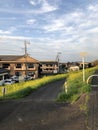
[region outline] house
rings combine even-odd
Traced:
[[[89,62],[83,62],[85,63],[82,62],[81,61],[79,66],[81,70],[83,67],[83,63],[84,65],[84,67],[87,68],[89,67]]]
[[[54,61],[40,61],[40,74],[54,74],[58,73],[59,68],[58,67],[58,62]]]
[[[79,71],[79,66],[70,66],[69,69],[71,71]]]
[[[2,68],[6,69],[10,71],[10,75],[22,76],[26,76],[28,75],[33,77],[34,79],[38,77],[38,73],[39,61],[27,55],[28,56],[22,55],[0,55],[0,68]]]

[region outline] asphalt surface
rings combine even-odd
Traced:
[[[56,98],[59,92],[60,92],[64,89],[63,87],[65,80],[62,80],[47,84],[37,90],[30,95],[22,99],[5,101],[0,101],[0,130],[98,130],[98,77],[93,77],[92,82],[92,91],[90,95],[90,99],[88,103],[88,112],[86,113],[80,110],[80,105],[84,104],[85,100],[85,95],[80,98],[75,104],[62,103],[56,102]],[[98,74],[98,70],[94,73],[97,74]]]
[[[56,98],[59,92],[62,91],[65,80],[60,80],[46,85],[34,92],[29,96],[25,98],[18,100],[4,101],[0,101],[0,130],[85,130],[85,115],[80,111],[78,103],[74,104],[75,105],[64,103],[60,103],[55,101]],[[80,101],[79,105],[81,103]]]
[[[80,109],[80,104],[82,104],[83,103],[85,98],[84,97],[85,95],[81,97],[79,101],[74,104],[62,103],[56,102],[56,98],[59,92],[60,92],[64,89],[63,87],[65,80],[59,80],[61,81],[56,81],[52,83],[50,83],[46,85],[34,92],[30,95],[22,99],[6,101],[0,101],[0,130],[88,130],[85,123],[86,121],[86,117],[84,113]]]

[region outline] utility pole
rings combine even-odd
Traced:
[[[62,52],[58,52],[56,58],[56,59],[58,63],[58,74],[59,72],[59,63],[60,59],[59,56],[61,53]]]
[[[25,47],[25,63],[26,69],[25,74],[26,72],[26,78],[27,76],[27,55],[28,57],[27,48],[27,44],[30,44],[30,42],[27,42],[25,39],[24,43]]]

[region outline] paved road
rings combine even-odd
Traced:
[[[81,113],[79,108],[77,104],[74,105],[63,103],[54,102],[57,95],[61,90],[62,92],[62,87],[65,81],[66,80],[61,80],[53,83],[48,84],[34,92],[29,96],[23,99],[17,100],[8,101],[0,102],[0,130],[85,130],[85,123],[84,114]]]
[[[10,120],[10,116],[13,117],[14,118],[18,118],[21,123],[21,119],[22,118],[18,117],[19,112],[18,114],[18,111],[21,111],[21,114],[23,112],[20,110],[22,110],[26,113],[23,114],[26,115],[32,111],[32,109],[31,108],[35,109],[33,108],[37,106],[33,106],[31,105],[35,104],[40,108],[41,103],[40,104],[34,103],[36,102],[45,102],[49,101],[47,102],[53,101],[55,100],[59,92],[62,91],[64,82],[65,82],[65,80],[61,80],[59,81],[55,81],[57,82],[50,83],[46,85],[34,92],[29,96],[23,99],[17,100],[5,101],[1,101],[0,103],[0,127],[2,123],[2,121],[4,125],[5,123],[4,123],[6,119],[6,124],[7,125],[9,121],[9,125],[10,124],[12,120],[12,118]],[[6,125],[3,129],[9,129],[7,130],[11,129],[6,127]],[[14,127],[12,124],[11,128]],[[24,109],[28,109],[27,111]],[[36,112],[34,109],[33,111],[35,111],[36,114]],[[1,130],[1,127],[0,128],[0,130]]]

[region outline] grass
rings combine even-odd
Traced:
[[[25,82],[18,83],[10,85],[4,86],[1,86],[0,89],[0,99],[3,99],[1,100],[6,99],[12,99],[21,98],[26,96],[33,92],[34,90],[38,89],[38,88],[43,86],[44,85],[49,83],[52,82],[65,78],[69,75],[67,74],[58,74],[60,75],[51,76],[47,76],[46,78],[46,76],[40,79],[33,80]],[[4,95],[2,91],[5,86],[6,91],[6,92]]]
[[[63,91],[65,92],[60,93],[58,96],[57,100],[60,101],[70,102],[72,103],[79,99],[80,96],[84,93],[89,93],[91,90],[91,86],[85,82],[83,82],[83,78],[82,74],[83,75],[82,71],[77,71],[79,72],[71,72],[68,77],[67,80],[67,94],[65,90]],[[88,77],[94,73],[97,68],[98,70],[98,67],[93,67],[95,68],[85,69],[85,75],[86,81]]]
[[[46,76],[40,79],[38,79],[30,81],[18,83],[12,85],[2,86],[0,88],[0,99],[10,99],[21,98],[26,96],[33,92],[35,90],[42,86],[51,82],[65,78],[67,78],[67,84],[68,90],[66,91],[68,91],[66,94],[65,90],[65,88],[63,92],[59,94],[57,100],[60,101],[69,102],[73,102],[77,100],[80,96],[81,94],[90,92],[91,91],[91,87],[87,83],[82,81],[82,71],[77,71],[79,72],[73,72],[66,74],[61,74],[53,76]],[[86,79],[86,81],[88,77],[94,73],[97,68],[98,70],[98,67],[93,67],[95,68],[86,69],[85,72],[86,76],[85,74]],[[2,92],[2,91],[5,86],[6,92],[4,96]]]

